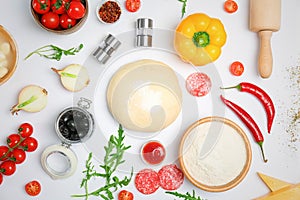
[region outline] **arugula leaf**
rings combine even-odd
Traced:
[[[178,1],[183,3],[181,12],[182,12],[181,18],[183,18],[184,14],[186,13],[187,1],[188,0],[178,0]]]
[[[197,198],[195,192],[193,189],[192,194],[191,194],[188,192],[184,193],[186,194],[182,194],[180,193],[175,191],[175,192],[168,191],[164,193],[169,194],[170,194],[180,198],[183,198],[185,200],[205,200],[203,199],[202,198],[198,196]]]
[[[38,54],[39,56],[44,57],[49,59],[53,59],[58,61],[61,60],[61,59],[63,55],[67,56],[70,55],[74,55],[80,51],[83,47],[83,44],[80,44],[76,49],[75,47],[65,50],[57,46],[53,45],[49,44],[51,45],[46,45],[37,49],[26,56],[24,60],[26,60],[34,54]]]
[[[131,169],[131,173],[129,177],[125,176],[122,180],[116,176],[114,176],[114,172],[117,170],[118,166],[125,162],[125,160],[123,160],[123,156],[126,150],[127,150],[132,146],[125,146],[124,141],[125,136],[124,135],[124,131],[121,125],[119,125],[118,134],[117,136],[111,135],[108,142],[107,146],[104,147],[105,153],[104,160],[104,164],[99,166],[99,167],[103,169],[104,173],[99,173],[95,170],[91,160],[92,158],[92,153],[90,153],[86,162],[86,168],[83,172],[85,176],[82,181],[80,187],[85,189],[85,194],[72,195],[72,197],[83,197],[87,200],[89,196],[98,196],[105,200],[110,200],[114,199],[112,194],[119,189],[129,184],[132,178],[133,174],[133,169]],[[105,180],[105,185],[96,190],[90,193],[88,187],[88,183],[91,178],[97,178],[97,177]]]

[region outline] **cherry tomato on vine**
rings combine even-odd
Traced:
[[[237,11],[238,9],[238,4],[233,0],[226,0],[224,3],[224,7],[225,11],[229,13],[233,13]]]
[[[30,182],[28,182],[25,186],[25,190],[28,195],[33,196],[37,196],[41,191],[41,185],[38,181],[34,180]]]
[[[32,3],[32,7],[36,13],[40,14],[44,14],[48,12],[50,9],[50,0],[33,0]]]
[[[31,137],[26,138],[23,142],[21,142],[20,146],[22,146],[24,150],[24,151],[31,152],[35,151],[36,150],[38,146],[38,142],[35,138]]]
[[[2,184],[3,180],[3,176],[0,172],[0,186]]]
[[[51,10],[56,13],[58,14],[62,14],[66,12],[66,6],[65,8],[66,3],[67,3],[71,0],[51,0]]]
[[[233,62],[230,66],[230,71],[233,75],[237,76],[241,76],[242,75],[244,71],[244,67],[242,63],[238,61]]]
[[[9,156],[10,158],[10,153],[8,153],[9,149],[7,146],[0,146],[0,161],[4,161],[8,159]]]
[[[8,176],[12,175],[16,170],[16,166],[15,162],[8,160],[5,161],[0,164],[0,172],[5,175]]]
[[[134,198],[133,194],[129,191],[125,190],[121,190],[119,194],[118,195],[118,200],[133,200]]]
[[[11,152],[10,158],[12,159],[12,162],[13,160],[16,164],[20,164],[24,162],[26,158],[26,154],[24,150],[17,148],[15,149]]]
[[[18,134],[12,134],[8,136],[7,139],[7,144],[10,148],[14,148],[20,141],[21,140],[21,136]]]
[[[27,123],[24,123],[20,125],[18,129],[18,133],[22,136],[20,137],[26,138],[32,135],[33,131],[33,126],[31,124]]]
[[[76,19],[73,19],[69,17],[66,13],[65,13],[61,15],[60,18],[60,26],[64,29],[68,29],[76,25]]]
[[[139,11],[139,9],[141,5],[141,1],[139,0],[126,0],[125,2],[125,6],[128,11],[131,12],[136,12],[138,9]]]
[[[79,1],[73,1],[68,5],[67,14],[68,14],[70,18],[74,19],[78,19],[82,18],[85,14],[86,10],[84,5]]]
[[[56,13],[50,11],[50,12],[45,13],[41,18],[41,22],[45,27],[50,29],[54,29],[58,28],[59,24],[59,15]]]

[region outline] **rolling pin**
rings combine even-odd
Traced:
[[[262,78],[269,78],[272,72],[273,62],[271,44],[271,39],[272,33],[277,31],[280,29],[281,17],[281,0],[250,0],[250,17],[249,26],[250,30],[254,32],[258,32],[258,34],[260,41],[260,47],[258,59],[258,69],[259,73]]]

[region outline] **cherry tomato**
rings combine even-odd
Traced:
[[[244,67],[242,63],[238,61],[233,62],[230,66],[230,71],[233,75],[237,76],[241,76],[242,75],[244,71]]]
[[[36,150],[38,146],[38,142],[35,138],[31,137],[26,138],[20,145],[24,148],[23,149],[28,152],[32,152]]]
[[[38,196],[36,195],[40,194],[41,190],[41,185],[38,181],[34,180],[30,182],[28,182],[25,186],[25,190],[28,195],[33,196]]]
[[[141,1],[139,0],[126,0],[125,2],[125,6],[128,11],[131,12],[136,12],[138,9],[139,11],[139,9],[141,5]]]
[[[226,0],[224,3],[224,7],[225,11],[229,13],[233,13],[237,11],[238,9],[238,5],[235,1],[231,0]]]
[[[82,18],[85,14],[86,10],[84,5],[81,2],[77,1],[72,1],[69,5],[67,10],[67,14],[68,14],[70,18],[74,19],[78,19]]]
[[[41,23],[47,28],[51,29],[55,29],[58,28],[59,24],[59,15],[56,13],[49,11],[51,12],[45,13],[47,14],[42,15],[41,19]]]
[[[68,15],[65,13],[61,15],[60,18],[60,25],[63,29],[67,29],[72,27],[76,25],[76,19],[73,19],[68,16],[70,15]]]
[[[40,14],[44,14],[48,12],[50,9],[50,0],[33,0],[32,3],[32,7],[36,13]]]
[[[3,162],[0,165],[0,172],[5,175],[8,176],[12,175],[16,170],[16,166],[15,162],[8,160]]]
[[[2,184],[3,180],[3,176],[0,172],[0,186]]]
[[[134,198],[133,194],[129,191],[125,190],[121,190],[119,194],[118,195],[118,200],[133,200]]]
[[[10,150],[9,149],[7,146],[0,146],[0,161],[8,160],[7,159],[9,156],[10,158],[10,153],[6,153]]]
[[[10,148],[14,148],[20,141],[21,140],[21,136],[18,134],[12,134],[8,136],[7,139],[7,143]]]
[[[66,3],[67,3],[71,0],[51,0],[51,10],[56,13],[58,14],[62,14],[66,12],[66,6],[65,8]]]
[[[27,123],[24,123],[20,125],[18,129],[18,133],[22,136],[20,137],[26,138],[32,135],[33,131],[33,126],[31,124]]]
[[[12,151],[10,156],[12,160],[13,161],[17,164],[20,164],[24,162],[26,158],[26,154],[24,150],[17,148]]]

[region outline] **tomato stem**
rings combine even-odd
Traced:
[[[203,32],[199,31],[201,32],[195,32],[192,39],[193,39],[194,44],[198,47],[207,47],[205,46],[209,45],[210,41],[210,38],[208,33],[207,32]]]

